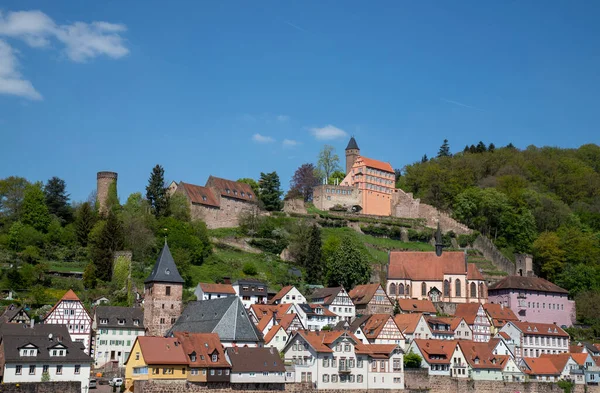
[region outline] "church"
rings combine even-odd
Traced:
[[[468,303],[487,303],[487,284],[475,264],[468,264],[467,255],[464,251],[448,251],[442,252],[442,247],[439,240],[435,252],[390,251],[387,269],[387,294],[391,298],[429,300],[433,302]]]

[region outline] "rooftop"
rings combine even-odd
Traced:
[[[467,264],[465,252],[459,251],[444,251],[441,256],[437,256],[435,252],[395,251],[391,251],[389,255],[388,270],[388,279],[400,279],[409,278],[413,280],[434,281],[442,281],[445,275],[467,275],[467,279],[474,280],[484,281],[483,277],[474,264]]]
[[[145,283],[157,282],[168,283],[183,284],[184,280],[179,273],[177,267],[169,249],[167,242],[166,241],[159,255],[151,273],[145,281]]]
[[[490,286],[488,290],[491,294],[492,291],[503,289],[511,289],[558,293],[568,294],[568,291],[542,278],[536,277],[514,276],[508,276]]]

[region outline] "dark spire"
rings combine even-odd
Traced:
[[[345,150],[350,150],[354,149],[359,150],[359,148],[355,139],[354,136],[352,136]]]
[[[442,235],[440,225],[438,220],[438,224],[437,229],[435,235],[435,243],[436,254],[438,257],[442,255],[443,244],[442,241]]]
[[[157,282],[170,283],[184,283],[183,279],[179,273],[173,258],[171,254],[165,238],[165,243],[159,255],[151,273],[145,281],[145,283]]]

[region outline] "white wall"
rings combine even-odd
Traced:
[[[87,393],[89,384],[90,368],[90,364],[68,363],[46,363],[49,367],[48,372],[50,377],[50,381],[77,381],[81,382],[82,389],[82,393]],[[4,370],[3,381],[7,383],[24,382],[41,382],[43,371],[43,364],[24,360],[24,363],[6,364]],[[29,374],[30,365],[35,365],[36,367],[34,376]],[[20,376],[16,374],[16,365],[21,365],[22,367]],[[56,374],[57,365],[62,365],[62,374]],[[75,364],[80,365],[80,370],[78,374],[75,374]]]
[[[122,366],[127,359],[128,354],[130,353],[137,336],[144,336],[145,334],[143,329],[138,330],[128,329],[104,328],[100,325],[97,331],[95,352],[94,354],[96,367],[100,367],[106,363],[111,361],[111,351],[115,351],[115,359],[119,361],[119,366]],[[123,341],[123,345],[110,344],[111,341]],[[119,351],[121,355],[119,356]]]
[[[285,383],[285,372],[266,372],[266,376],[264,372],[248,373],[250,372],[243,373],[231,372],[230,376],[231,378],[231,383]]]

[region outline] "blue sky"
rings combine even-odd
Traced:
[[[511,142],[522,149],[531,144],[570,147],[599,142],[600,100],[600,3],[593,1],[561,2],[531,1],[412,1],[251,1],[183,2],[145,1],[44,1],[4,0],[0,8],[0,179],[14,174],[42,182],[55,175],[65,179],[74,200],[84,200],[95,187],[95,172],[108,169],[119,173],[119,194],[123,202],[130,193],[144,190],[153,165],[164,165],[167,179],[203,184],[210,174],[227,178],[258,177],[261,172],[278,171],[285,189],[294,170],[304,162],[313,162],[324,143],[335,146],[342,159],[349,136],[354,134],[364,156],[391,162],[396,169],[419,159],[423,154],[434,155],[445,137],[455,152],[480,140],[501,146]]]

